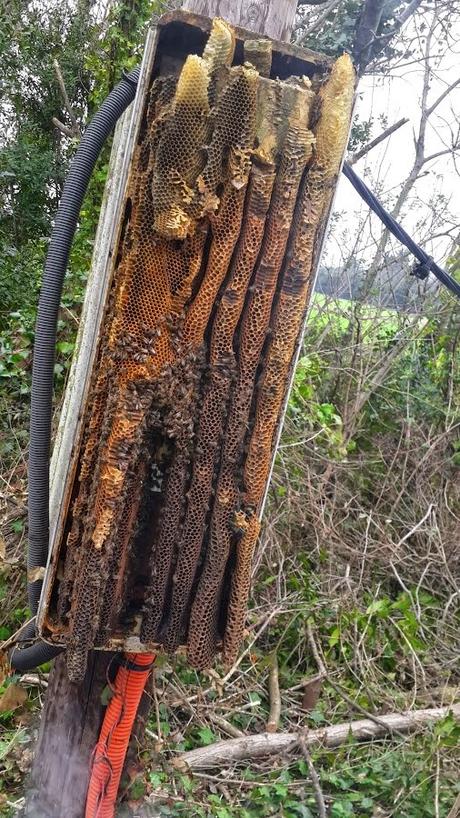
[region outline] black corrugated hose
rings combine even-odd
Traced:
[[[30,433],[28,521],[28,589],[29,605],[33,616],[37,612],[43,581],[44,569],[47,563],[49,544],[49,466],[51,439],[52,405],[56,337],[58,316],[63,285],[70,251],[76,230],[81,206],[94,168],[103,146],[120,117],[134,98],[140,72],[139,66],[124,77],[105,100],[85,131],[70,167],[53,227],[45,265],[36,322],[32,377]],[[37,639],[34,622],[24,628],[10,657],[11,666],[20,673],[32,669],[56,656],[62,649]],[[18,645],[35,640],[28,648]]]

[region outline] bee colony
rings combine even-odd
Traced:
[[[355,79],[351,61],[347,55],[308,73],[278,78],[272,67],[272,41],[237,38],[228,23],[215,19],[202,55],[188,54],[179,71],[163,69],[149,85],[132,166],[115,266],[86,407],[66,521],[40,626],[44,636],[66,644],[69,676],[76,681],[85,673],[87,651],[135,640],[146,648],[171,652],[185,645],[190,664],[201,669],[210,665],[219,650],[227,664],[235,660],[243,634],[253,556],[283,408],[310,294],[319,247],[348,136]]]

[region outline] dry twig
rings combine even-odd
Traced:
[[[316,644],[311,624],[307,622],[307,628],[308,640],[314,657],[320,672],[330,685],[349,705],[353,709],[365,716],[377,725],[386,726],[385,721],[381,718],[371,713],[351,698],[343,688],[330,678],[327,669]]]
[[[459,794],[456,799],[447,817],[448,818],[457,818],[460,814],[460,794]]]
[[[383,141],[404,125],[409,122],[409,118],[403,117],[387,128],[378,136],[371,141],[361,149],[352,155],[348,160],[348,164],[353,165]]]
[[[279,726],[281,711],[281,699],[279,685],[279,675],[277,653],[272,654],[269,675],[269,693],[270,707],[269,716],[266,727],[267,732],[272,733],[276,732]]]
[[[310,753],[308,749],[304,734],[299,734],[299,745],[308,767],[314,791],[315,799],[318,810],[318,814],[319,818],[326,818],[327,815],[324,797],[321,787],[319,776],[316,770]]]
[[[71,122],[71,127],[67,126],[54,116],[52,119],[53,123],[62,133],[70,138],[81,137],[81,132],[70,101],[66,88],[64,80],[58,61],[55,58],[53,65],[56,76],[63,101]]]

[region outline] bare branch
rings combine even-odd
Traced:
[[[319,14],[316,20],[308,27],[301,32],[301,39],[307,37],[319,29],[327,18],[330,13],[340,4],[341,0],[330,0],[325,6],[323,11]]]
[[[64,79],[57,59],[54,58],[53,65],[64,104],[72,124],[71,128],[68,128],[57,119],[53,117],[53,124],[68,136],[72,137],[81,136],[81,132],[70,101],[65,85]]]
[[[384,3],[381,4],[375,0],[368,0],[359,20],[354,55],[359,67],[359,73],[363,74],[369,62],[374,61],[398,33],[402,27],[415,12],[421,4],[422,0],[411,0],[402,13],[396,18],[390,31],[384,35],[378,36],[378,27],[381,21]],[[374,24],[374,29],[369,25],[368,19]],[[380,15],[377,14],[380,8]]]
[[[447,817],[448,818],[458,818],[459,815],[460,817],[460,794],[459,794],[456,799]]]
[[[22,675],[18,682],[25,687],[29,687],[33,686],[46,690],[48,686],[48,674],[33,674],[31,673]]]
[[[457,146],[452,146],[451,148],[447,148],[436,152],[428,156],[424,157],[423,164],[425,164],[438,158],[445,155],[452,154],[456,149],[457,151]]]
[[[360,74],[367,65],[370,59],[372,47],[376,40],[382,16],[385,6],[385,0],[367,0],[365,2],[358,22],[354,50],[354,57],[360,69]]]
[[[428,118],[453,89],[460,84],[460,76],[455,81],[445,88],[445,89],[439,96],[426,110],[425,114],[426,118]]]
[[[66,136],[70,138],[74,138],[76,136],[75,131],[71,128],[67,126],[58,119],[56,117],[52,117],[52,122],[55,127],[59,130]]]
[[[269,716],[266,727],[267,732],[272,733],[276,732],[279,726],[281,711],[281,701],[279,683],[278,662],[276,653],[272,654],[269,676],[269,691],[270,709]]]
[[[243,737],[245,734],[226,719],[210,711],[207,715],[211,722],[213,723],[223,731],[234,738]]]
[[[318,649],[311,624],[307,622],[307,633],[309,645],[313,655],[319,671],[322,676],[341,698],[348,703],[350,707],[364,715],[375,724],[383,727],[385,723],[381,718],[376,716],[368,711],[352,699],[343,688],[330,678],[325,664]]]
[[[306,740],[304,734],[299,734],[299,745],[308,767],[312,784],[314,791],[315,799],[318,810],[318,814],[319,818],[327,818],[326,806],[323,793],[322,791],[319,777],[314,765],[312,758],[307,746]]]
[[[368,719],[343,723],[312,731],[304,738],[308,749],[320,747],[336,748],[349,741],[351,737],[358,741],[372,740],[395,730],[405,734],[441,720],[451,713],[455,718],[460,719],[460,703],[452,706],[411,711],[400,714],[394,713],[382,716],[379,725]],[[189,751],[173,759],[172,764],[177,770],[201,770],[230,765],[234,763],[289,751],[299,751],[299,733],[261,733],[241,738],[217,742],[211,745]]]
[[[362,158],[375,147],[408,122],[409,122],[409,118],[404,117],[386,129],[377,137],[371,141],[361,149],[352,155],[350,159],[348,159],[348,164],[353,165]]]
[[[408,20],[417,9],[421,3],[421,0],[411,0],[411,1],[406,8],[397,19],[396,23],[398,24],[398,31],[404,23]],[[393,32],[393,35],[397,32]]]

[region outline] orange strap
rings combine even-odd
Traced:
[[[116,800],[123,767],[134,722],[144,688],[156,657],[152,654],[134,654],[126,653],[122,664],[117,673],[113,687],[113,695],[106,710],[98,742],[94,750],[86,806],[85,818],[114,818]]]

